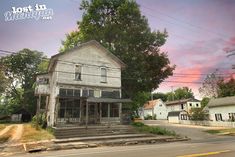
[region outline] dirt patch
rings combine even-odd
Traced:
[[[0,144],[2,144],[8,141],[12,136],[14,134],[15,126],[8,126],[8,127],[4,129],[1,133],[0,138]]]

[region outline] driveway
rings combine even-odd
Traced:
[[[178,134],[182,136],[186,136],[190,138],[194,141],[201,141],[205,140],[208,141],[229,138],[228,136],[221,136],[210,134],[206,132],[204,132],[205,130],[216,129],[221,129],[221,127],[210,127],[202,126],[192,125],[188,125],[176,124],[168,123],[168,121],[162,120],[145,120],[144,123],[151,126],[159,126],[165,128],[169,130],[173,130],[174,131]]]

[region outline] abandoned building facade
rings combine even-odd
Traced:
[[[91,125],[107,124],[116,123],[121,124],[123,115],[122,110],[122,103],[129,102],[129,99],[122,99],[121,86],[121,70],[125,67],[124,63],[97,42],[93,40],[82,44],[64,53],[60,53],[51,57],[49,64],[47,73],[37,75],[37,84],[35,90],[35,94],[38,98],[37,107],[37,111],[40,112],[46,113],[48,126],[58,126],[66,124],[75,124],[88,126]]]

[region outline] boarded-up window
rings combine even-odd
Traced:
[[[100,97],[100,91],[99,90],[95,90],[94,93],[94,97]]]
[[[107,81],[107,69],[105,68],[101,68],[101,81],[102,83],[106,83]]]
[[[76,65],[75,68],[75,80],[79,80],[77,81],[81,80],[81,72],[82,68],[81,65]]]

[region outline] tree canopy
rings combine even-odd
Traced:
[[[187,87],[183,87],[181,88],[177,88],[174,92],[170,92],[166,94],[167,96],[167,100],[169,101],[178,100],[190,98],[194,98],[194,94],[193,94],[192,90]]]
[[[138,5],[135,1],[125,0],[117,0],[113,1],[105,0],[90,0],[92,1],[83,0],[80,9],[84,11],[83,18],[78,24],[78,30],[72,32],[66,35],[66,39],[62,43],[61,52],[64,52],[80,43],[94,39],[100,43],[123,61],[128,66],[122,72],[122,79],[123,95],[127,94],[131,98],[140,91],[150,92],[153,88],[157,88],[160,83],[169,76],[172,75],[172,72],[176,66],[171,66],[167,54],[168,53],[160,52],[159,46],[160,47],[165,44],[168,33],[164,30],[163,32],[157,31],[151,31],[146,18],[142,16]]]
[[[235,79],[233,78],[228,79],[230,80],[225,80],[218,82],[218,97],[234,96],[235,96]]]
[[[36,107],[35,108],[36,103],[36,99],[34,96],[34,84],[36,79],[36,75],[37,73],[44,72],[45,68],[45,61],[43,61],[43,57],[44,57],[42,52],[34,51],[27,49],[23,49],[17,53],[1,58],[0,61],[4,73],[6,78],[8,79],[9,83],[5,92],[6,98],[5,96],[6,102],[6,104],[11,107],[13,107],[8,111],[12,111],[11,109],[15,107],[13,106],[23,107],[27,109],[33,113],[35,113]]]

